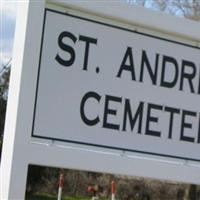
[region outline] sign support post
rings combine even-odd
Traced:
[[[62,198],[62,192],[64,185],[64,174],[62,169],[62,173],[61,171],[59,178],[59,182],[58,195],[57,200],[61,200]]]
[[[3,142],[1,166],[0,183],[0,199],[5,200],[21,200],[25,198],[25,194],[27,174],[31,158],[30,139],[30,129],[32,118],[31,116],[33,107],[31,98],[34,98],[34,90],[36,79],[32,78],[31,77],[37,74],[37,70],[31,70],[31,66],[34,66],[34,61],[38,56],[36,52],[39,52],[40,44],[40,37],[41,37],[43,12],[45,3],[43,0],[35,2],[27,0],[28,1],[19,2],[17,14],[14,49],[14,55],[12,61],[12,65],[10,83],[7,107],[6,120]],[[38,33],[36,32],[33,23],[37,28]],[[38,12],[38,17],[34,15]]]

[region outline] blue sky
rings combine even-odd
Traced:
[[[14,36],[15,27],[16,15],[17,5],[17,1],[9,0],[1,0],[0,5],[0,69],[2,66],[2,64],[6,64],[12,56],[12,52]]]

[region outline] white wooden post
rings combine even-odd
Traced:
[[[35,88],[37,77],[37,68],[33,66],[37,66],[38,59],[43,21],[44,12],[44,0],[36,1],[27,0],[25,1],[21,1],[17,3],[18,8],[16,26],[14,47],[9,91],[5,126],[3,142],[0,181],[0,200],[21,200],[25,198],[26,182],[27,177],[28,165],[31,164],[30,160],[32,155],[30,147],[31,143],[30,142],[33,112],[34,104]]]
[[[115,181],[112,181],[111,184],[111,200],[115,200],[116,186]]]
[[[65,174],[61,173],[59,179],[59,185],[58,192],[58,196],[57,200],[61,200],[62,198],[62,192],[64,185],[64,175]]]

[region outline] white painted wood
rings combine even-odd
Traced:
[[[24,1],[19,3],[20,4],[18,8],[17,17],[13,59],[12,66],[7,109],[5,129],[3,142],[3,146],[1,166],[1,190],[0,194],[2,200],[20,200],[24,198],[26,185],[26,181],[29,159],[32,153],[29,150],[31,132],[30,131],[31,129],[34,101],[33,102],[35,92],[37,73],[38,60],[42,28],[43,11],[44,7],[44,1],[37,2],[31,1]]]
[[[52,0],[48,0],[48,2],[57,5],[61,5],[61,6],[83,11],[97,15],[101,16],[106,17],[127,23],[128,23],[155,30],[160,32],[174,35],[185,38],[189,38],[191,40],[195,40],[198,44],[200,41],[200,29],[199,22],[195,22],[191,20],[187,19],[180,18],[160,12],[151,11],[148,9],[138,6],[131,6],[124,2],[120,1],[91,1],[93,0],[87,1],[72,1]]]

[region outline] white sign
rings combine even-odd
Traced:
[[[200,62],[199,57],[200,29],[197,23],[155,13],[141,8],[129,6],[124,3],[116,2],[68,1],[25,1],[20,3],[17,19],[10,85],[1,163],[0,186],[0,199],[23,199],[25,195],[27,173],[29,164],[119,174],[130,176],[140,176],[200,184],[200,155],[199,151],[200,139],[200,103],[199,99],[200,89]],[[151,25],[147,19],[151,19]]]
[[[200,72],[199,68],[200,62],[200,48],[190,45],[150,35],[145,33],[103,22],[64,13],[53,10],[46,9],[45,14],[39,66],[36,101],[32,136],[36,137],[89,145],[144,153],[200,161],[200,103],[199,99],[200,91]]]

